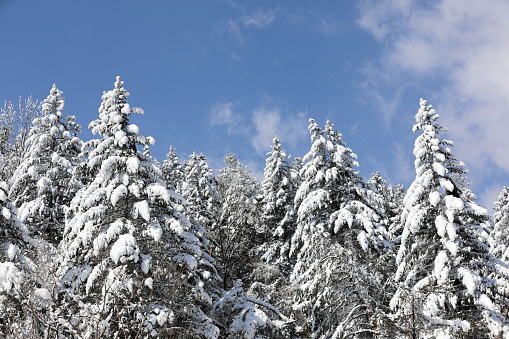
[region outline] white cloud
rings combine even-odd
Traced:
[[[268,105],[263,105],[253,111],[252,118],[256,133],[251,142],[257,153],[262,155],[270,150],[270,146],[275,135],[279,137],[283,145],[295,146],[309,135],[307,131],[307,120],[304,113],[292,114],[282,114],[280,107]]]
[[[245,15],[243,19],[244,26],[248,26],[252,25],[256,27],[257,28],[264,28],[269,26],[275,19],[275,11],[271,9],[267,12],[259,11],[255,13],[249,15]]]
[[[227,128],[228,134],[241,134],[245,132],[245,128],[242,124],[242,115],[234,113],[233,108],[235,104],[230,102],[222,103],[218,102],[212,106],[211,111],[211,118],[210,122],[212,126],[221,125],[225,125]]]
[[[503,187],[501,187],[497,185],[491,185],[493,186],[486,187],[482,193],[478,196],[478,204],[483,207],[487,209],[489,214],[493,215],[494,213],[494,202],[497,201],[499,195]]]
[[[509,138],[506,137],[509,124],[509,42],[509,21],[506,16],[509,11],[509,2],[505,0],[480,1],[472,0],[443,0],[436,2],[423,2],[415,0],[392,0],[380,1],[368,0],[360,8],[361,17],[357,22],[385,46],[385,53],[380,62],[383,72],[415,81],[421,77],[442,75],[446,83],[436,83],[432,89],[434,99],[429,101],[436,106],[443,124],[449,127],[451,137],[456,143],[456,153],[476,172],[476,176],[483,176],[485,166],[489,160],[509,173],[509,158],[506,153],[509,148]]]
[[[231,35],[237,39],[240,43],[243,43],[243,40],[240,28],[237,22],[231,19],[228,19],[227,24],[228,30],[230,34]]]

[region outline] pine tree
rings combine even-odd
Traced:
[[[219,174],[216,178],[216,188],[221,200],[221,207],[215,214],[215,226],[210,230],[209,238],[212,242],[212,253],[217,262],[217,268],[223,280],[223,289],[227,290],[232,287],[235,280],[243,278],[251,269],[250,249],[258,244],[257,239],[262,232],[259,222],[258,204],[256,200],[258,193],[258,186],[255,179],[250,176],[250,172],[239,161],[234,154],[229,154],[224,157],[225,167],[219,170]]]
[[[9,101],[4,103],[4,107],[0,109],[0,176],[4,181],[8,182],[19,165],[26,150],[26,142],[30,129],[33,120],[41,115],[41,106],[38,100],[34,100],[30,95],[25,101],[20,97],[17,105]]]
[[[506,263],[509,263],[509,251],[507,251],[509,244],[509,189],[504,186],[498,197],[497,201],[495,202],[494,227],[493,231],[491,233],[491,237],[493,241],[491,249],[492,254]]]
[[[466,166],[453,155],[451,149],[454,142],[439,138],[439,134],[447,129],[436,122],[440,115],[422,98],[413,129],[414,133],[422,129],[422,134],[417,137],[414,148],[416,176],[405,197],[401,221],[404,226],[401,238],[401,243],[396,260],[398,267],[394,280],[398,283],[397,290],[391,301],[391,306],[403,330],[414,337],[430,336],[457,337],[461,334],[477,338],[488,337],[488,327],[495,328],[498,316],[494,299],[497,288],[494,281],[486,278],[494,271],[494,260],[488,251],[487,239],[489,227],[487,211],[474,202],[475,196],[465,185]]]
[[[64,107],[64,99],[60,90],[54,84],[49,94],[42,104],[43,116],[34,119],[27,140],[27,150],[13,176],[10,196],[18,210],[20,220],[26,224],[34,235],[42,238],[56,246],[62,238],[66,211],[72,199],[80,187],[80,183],[72,179],[72,174],[82,143],[78,136],[80,125],[76,124],[74,116],[67,116],[62,114]]]
[[[262,193],[263,197],[262,202],[262,220],[265,229],[268,234],[267,239],[273,239],[266,243],[263,259],[269,262],[280,263],[284,262],[289,263],[289,259],[290,241],[294,231],[295,217],[295,211],[293,207],[293,202],[297,187],[295,181],[292,177],[292,166],[289,160],[290,157],[281,146],[280,139],[276,136],[273,140],[272,151],[267,154],[266,164],[264,172],[264,179],[261,185]]]
[[[176,191],[180,189],[185,176],[183,172],[182,164],[179,161],[177,156],[175,152],[175,148],[171,145],[169,151],[167,154],[167,158],[163,161],[162,167],[163,177],[166,183],[168,188],[174,191]]]
[[[28,293],[27,289],[32,285],[33,281],[28,282],[31,277],[31,271],[33,267],[31,260],[26,257],[28,251],[32,246],[32,241],[27,228],[17,217],[17,211],[14,205],[9,201],[8,194],[8,185],[4,182],[0,182],[0,257],[0,319],[0,336],[5,338],[10,337],[22,336],[29,332],[25,331],[23,327],[27,327],[29,323],[22,324],[31,317],[28,308],[27,297]]]
[[[297,212],[297,228],[292,239],[291,253],[296,256],[296,262],[291,278],[295,293],[293,309],[296,318],[303,318],[303,334],[308,333],[317,338],[334,337],[341,338],[350,336],[371,337],[376,333],[375,324],[379,318],[378,312],[382,290],[373,273],[367,268],[370,261],[390,247],[386,230],[378,224],[379,218],[377,212],[364,203],[363,180],[354,169],[358,165],[355,154],[345,144],[340,133],[334,130],[333,126],[328,120],[323,132],[314,120],[310,118],[311,149],[304,158],[304,164],[301,170],[303,181],[296,194],[295,205]]]
[[[262,235],[260,244],[253,248],[252,254],[254,259],[252,271],[247,279],[252,282],[249,288],[248,294],[268,302],[278,307],[285,306],[282,302],[288,292],[288,279],[292,269],[292,265],[289,254],[291,240],[295,227],[295,212],[293,206],[293,201],[297,187],[295,178],[292,174],[293,169],[289,157],[281,146],[280,139],[276,136],[273,140],[272,150],[267,155],[264,177],[261,185],[262,197],[260,204],[261,210]]]
[[[213,171],[207,163],[206,158],[203,154],[197,154],[193,152],[183,166],[185,179],[181,185],[179,192],[187,203],[187,209],[188,215],[196,220],[207,230],[213,229],[215,221],[214,216],[214,211],[217,211],[220,206],[220,199],[218,194],[214,187],[215,180]]]
[[[94,134],[99,134],[101,138],[90,141],[85,146],[87,162],[83,169],[94,179],[80,190],[71,204],[72,214],[66,226],[61,248],[64,253],[64,259],[59,271],[69,299],[78,303],[78,309],[69,306],[63,310],[71,319],[68,323],[75,324],[68,330],[86,337],[91,335],[126,338],[136,335],[147,337],[156,335],[182,337],[217,337],[219,331],[203,310],[212,305],[212,300],[206,289],[216,275],[213,260],[203,249],[204,231],[200,225],[190,222],[186,216],[182,197],[167,189],[161,171],[156,162],[148,153],[148,146],[154,143],[154,139],[140,135],[137,126],[130,123],[131,115],[141,110],[131,108],[127,102],[129,94],[123,87],[123,83],[118,76],[114,89],[103,94],[98,118],[89,125]]]

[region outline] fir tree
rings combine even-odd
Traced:
[[[239,161],[234,154],[229,154],[224,157],[225,167],[219,170],[216,189],[219,194],[221,201],[220,209],[215,214],[215,226],[210,230],[209,237],[212,242],[212,250],[213,256],[217,261],[217,268],[223,280],[223,289],[227,290],[232,287],[235,280],[243,278],[251,269],[250,249],[258,244],[257,239],[262,232],[261,228],[258,222],[259,216],[256,199],[258,192],[258,186],[254,178],[250,177],[250,172]]]
[[[214,211],[217,211],[220,205],[220,198],[214,187],[215,180],[213,171],[206,162],[206,157],[202,154],[197,154],[193,152],[189,157],[188,161],[184,162],[184,174],[185,178],[179,191],[187,203],[187,209],[188,215],[196,220],[207,230],[213,229],[215,221],[214,216]]]
[[[43,116],[34,119],[27,140],[27,150],[13,176],[10,196],[18,209],[19,219],[27,225],[33,234],[57,246],[62,238],[66,211],[71,201],[81,184],[72,178],[72,174],[82,143],[78,136],[81,127],[75,122],[75,117],[63,115],[64,99],[60,90],[54,84],[49,95],[42,103]]]
[[[185,214],[183,199],[172,191],[167,189],[161,171],[156,162],[148,153],[148,146],[154,143],[153,138],[141,136],[137,126],[130,123],[131,114],[141,110],[131,109],[127,101],[129,94],[123,87],[123,82],[117,77],[114,90],[103,93],[98,119],[90,124],[93,133],[102,136],[85,144],[87,162],[84,168],[94,180],[80,190],[71,204],[73,214],[67,223],[61,248],[64,253],[64,259],[60,271],[68,298],[79,302],[79,310],[68,306],[64,311],[71,319],[72,331],[86,337],[91,335],[128,338],[135,331],[140,336],[216,337],[219,332],[202,308],[211,307],[212,301],[204,285],[215,278],[214,262],[203,249],[203,227],[189,221]],[[140,152],[139,147],[143,147],[146,152]]]
[[[340,133],[334,130],[333,125],[328,121],[323,132],[312,118],[310,119],[311,149],[304,158],[304,164],[301,170],[303,181],[296,194],[295,205],[297,212],[297,228],[292,239],[291,253],[297,257],[291,278],[292,283],[295,287],[295,295],[292,307],[296,317],[305,320],[302,324],[304,333],[308,332],[318,338],[334,336],[340,338],[356,335],[360,337],[370,337],[377,333],[375,324],[379,318],[378,309],[382,291],[374,275],[367,268],[369,261],[390,247],[385,229],[378,224],[379,216],[371,207],[365,204],[362,179],[354,169],[358,165],[355,154],[345,144]]]
[[[162,166],[163,177],[166,183],[168,188],[174,191],[176,191],[181,188],[182,183],[185,177],[183,170],[182,165],[179,161],[177,156],[175,152],[175,148],[171,145],[169,151],[167,154],[167,158],[163,161]]]
[[[447,129],[436,122],[440,115],[422,98],[413,131],[422,130],[422,134],[417,137],[414,148],[416,176],[405,197],[401,220],[404,226],[401,238],[401,243],[396,260],[398,267],[394,280],[399,284],[396,292],[391,301],[391,306],[403,330],[414,337],[430,336],[457,337],[461,333],[477,338],[488,337],[488,327],[495,328],[497,315],[494,299],[497,288],[494,281],[486,278],[494,269],[494,261],[488,250],[487,239],[489,227],[487,211],[474,202],[475,196],[465,185],[466,166],[453,155],[451,149],[454,142],[439,138],[439,134]]]
[[[266,249],[263,255],[264,260],[276,263],[289,262],[290,241],[293,234],[295,221],[295,212],[293,206],[293,202],[297,187],[291,172],[292,168],[289,159],[290,157],[281,146],[280,139],[276,136],[273,140],[272,151],[267,154],[266,164],[264,172],[264,178],[261,186],[263,198],[262,201],[262,221],[264,224],[265,230],[268,234],[268,239],[273,239],[266,243]]]
[[[493,255],[506,263],[509,263],[509,251],[507,251],[509,244],[509,189],[504,186],[498,197],[496,203],[495,201],[494,228],[490,235],[493,240],[491,248]]]
[[[26,329],[29,324],[30,314],[27,301],[28,290],[34,281],[30,281],[33,265],[30,259],[26,258],[27,252],[32,246],[33,241],[29,235],[27,227],[17,219],[17,211],[14,205],[9,201],[8,194],[8,185],[4,182],[0,182],[0,207],[1,211],[0,216],[0,317],[2,320],[0,323],[0,336],[5,337],[20,337],[30,332],[30,328]]]

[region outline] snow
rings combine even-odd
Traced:
[[[451,181],[447,179],[441,178],[440,181],[440,186],[445,190],[451,192],[454,190],[454,186],[451,182]]]
[[[137,262],[139,258],[139,250],[134,237],[130,234],[122,234],[118,239],[111,248],[110,253],[110,257],[114,263],[118,264],[119,260],[122,264],[123,263],[128,260],[132,260],[135,262]]]
[[[6,248],[6,254],[8,259],[10,260],[14,260],[19,250],[17,246],[13,244],[8,242],[5,246]]]
[[[51,301],[52,299],[52,298],[51,294],[47,288],[39,288],[34,291],[34,293],[35,295],[45,300]]]
[[[141,262],[141,267],[142,271],[146,274],[148,273],[152,265],[152,259],[150,255],[147,255],[141,254],[142,261]]]
[[[133,217],[137,219],[138,215],[142,217],[145,221],[149,221],[150,219],[150,207],[147,201],[143,199],[143,201],[136,202],[133,207]]]
[[[444,177],[446,173],[446,171],[445,167],[441,164],[437,162],[434,162],[432,166],[433,166],[433,170],[440,176]]]
[[[436,207],[438,204],[440,200],[440,193],[438,191],[434,191],[429,194],[429,201],[432,206]]]
[[[442,250],[437,255],[435,259],[434,268],[434,274],[439,284],[445,282],[449,273],[448,264],[449,260],[446,252]]]
[[[140,162],[139,158],[136,156],[131,156],[133,157],[129,157],[126,162],[127,170],[128,173],[136,174],[139,170]]]
[[[10,219],[12,215],[10,210],[8,208],[4,207],[2,207],[2,214],[4,218],[8,220]]]
[[[446,233],[446,229],[448,222],[448,220],[442,215],[440,215],[436,217],[435,221],[435,225],[437,229],[437,233],[441,236],[439,237],[444,237]]]
[[[110,199],[113,206],[116,206],[117,202],[122,198],[126,196],[128,192],[126,187],[122,184],[121,184],[115,188],[111,195]]]
[[[358,234],[357,239],[358,241],[364,251],[366,251],[368,250],[368,246],[366,232],[362,231]]]
[[[23,274],[19,270],[14,263],[10,262],[4,262],[0,264],[0,292],[10,292],[14,285],[18,285],[23,280]]]
[[[127,126],[127,131],[133,134],[139,134],[139,128],[138,126],[134,124],[131,124]]]
[[[149,278],[145,279],[145,284],[148,288],[153,289],[153,280],[150,276]]]
[[[461,268],[458,268],[458,273],[462,278],[463,285],[467,288],[468,293],[474,297],[475,293],[477,287],[480,283],[480,278],[478,275],[463,267],[459,267]]]
[[[451,195],[447,195],[445,198],[445,201],[447,209],[452,210],[460,211],[461,210],[464,208],[464,204],[462,199],[456,197]]]

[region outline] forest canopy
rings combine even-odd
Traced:
[[[267,154],[263,180],[259,183],[233,153],[224,155],[224,168],[213,169],[199,150],[180,160],[171,144],[166,159],[156,159],[149,151],[155,140],[129,120],[144,110],[130,106],[124,82],[117,76],[113,88],[98,98],[99,117],[88,125],[95,138],[82,141],[81,128],[74,115],[67,115],[63,93],[55,84],[42,102],[31,99],[3,105],[0,117],[0,319],[0,336],[7,338],[444,338],[500,338],[509,336],[508,260],[509,192],[502,186],[493,217],[479,204],[466,181],[467,167],[454,153],[454,142],[441,136],[447,128],[439,124],[439,114],[423,98],[416,107],[414,156],[415,178],[408,188],[387,183],[378,171],[367,179],[359,176],[357,155],[347,146],[340,131],[328,120],[323,127],[309,118],[309,152],[293,159],[283,148],[284,141],[275,136]]]

